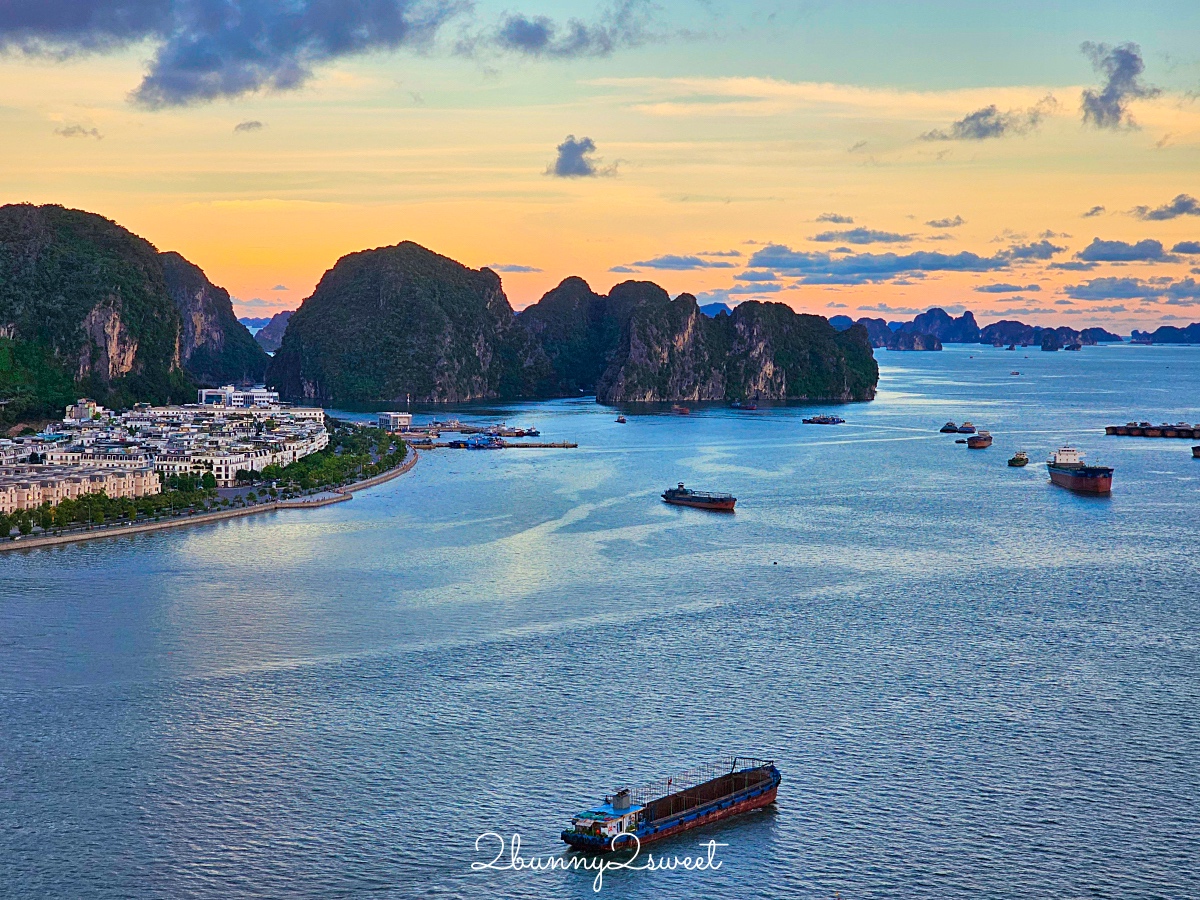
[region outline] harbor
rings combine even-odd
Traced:
[[[425,424],[415,424],[410,413],[386,412],[378,414],[378,426],[419,450],[448,449],[489,450],[516,449],[578,449],[578,443],[573,441],[531,441],[518,439],[541,437],[541,431],[534,427],[514,427],[502,422],[497,424],[473,424],[454,419],[444,421],[435,419]],[[442,434],[456,434],[464,437],[441,441]]]

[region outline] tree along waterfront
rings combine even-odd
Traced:
[[[162,493],[135,498],[110,498],[103,492],[89,494],[6,515],[0,513],[0,536],[29,535],[37,529],[52,534],[80,527],[160,519],[278,499],[338,487],[356,480],[373,477],[402,464],[408,451],[404,442],[377,428],[360,428],[330,418],[330,444],[324,449],[283,467],[271,465],[261,472],[238,472],[238,482],[256,489],[231,497],[220,497],[214,475],[210,471],[199,475],[174,475],[162,479]]]

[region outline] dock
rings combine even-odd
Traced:
[[[502,446],[494,449],[576,449],[579,445],[575,442],[562,441],[556,442],[517,442],[503,441]],[[413,446],[419,449],[448,448],[457,449],[472,449],[459,442],[430,441],[432,442],[414,442]]]
[[[1195,439],[1200,438],[1200,425],[1194,426],[1184,423],[1173,425],[1168,424],[1154,425],[1147,422],[1135,423],[1131,422],[1125,425],[1105,426],[1105,435],[1145,437],[1156,438],[1176,438]]]

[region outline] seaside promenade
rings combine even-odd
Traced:
[[[153,521],[96,526],[67,533],[19,537],[0,541],[0,553],[35,549],[57,545],[150,532],[181,527],[209,524],[229,519],[280,510],[297,509],[313,509],[351,500],[354,493],[382,484],[410,471],[419,460],[419,454],[410,447],[403,463],[387,472],[343,486],[304,496],[255,504],[244,508],[181,515]]]

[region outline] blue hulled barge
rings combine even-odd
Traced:
[[[562,840],[575,849],[590,852],[606,852],[634,846],[633,835],[642,845],[736,815],[767,806],[775,800],[781,776],[773,761],[746,757],[727,757],[661,781],[633,789],[623,788],[600,804],[574,816],[570,827],[561,833]]]

